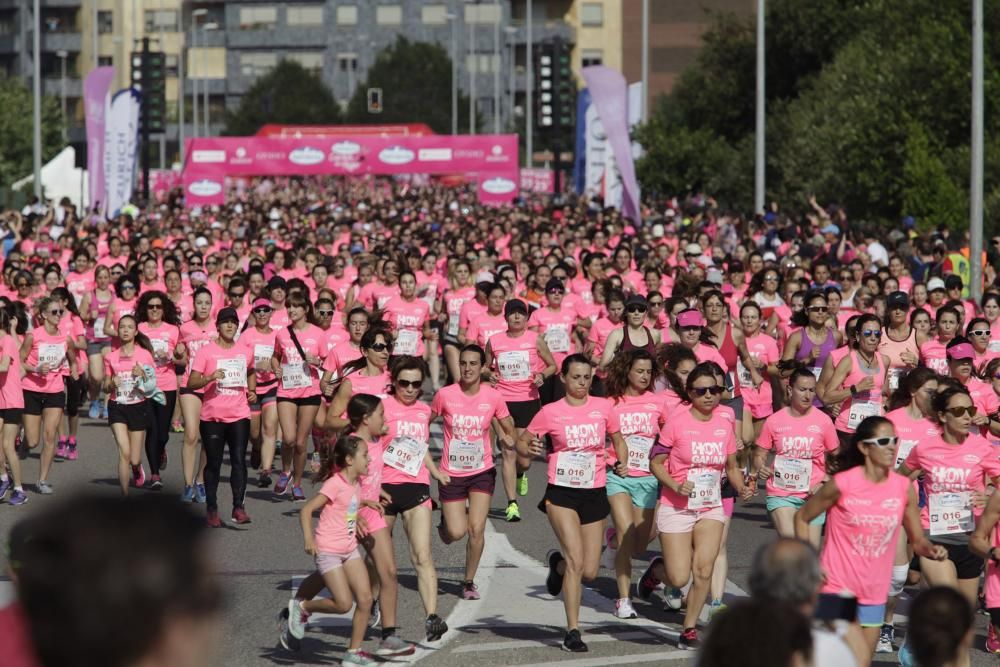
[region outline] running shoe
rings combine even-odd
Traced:
[[[234,509],[232,513],[232,518],[233,522],[240,525],[252,523],[251,519],[247,513],[244,508],[240,507]]]
[[[7,501],[8,505],[17,506],[25,504],[28,500],[27,494],[22,490],[15,489]]]
[[[708,609],[709,621],[717,614],[725,610],[727,606],[718,599],[714,599],[710,604]]]
[[[463,600],[480,600],[481,597],[475,584],[471,581],[467,581],[463,583]]]
[[[6,495],[13,485],[9,477],[5,479],[0,480],[0,499],[6,496]]]
[[[206,522],[209,528],[219,528],[223,525],[217,510],[207,510],[206,518]]]
[[[73,461],[77,460],[78,458],[77,443],[68,443],[67,456],[68,460]]]
[[[678,648],[682,650],[696,650],[700,648],[701,642],[696,628],[686,628],[680,635],[678,641]]]
[[[373,602],[370,614],[369,622],[368,624],[370,628],[375,628],[379,626],[381,621],[381,614],[379,600],[377,599]]]
[[[560,594],[563,584],[564,574],[558,574],[558,567],[559,563],[565,560],[561,553],[556,550],[551,550],[547,556],[549,571],[546,580],[546,585],[547,591],[551,596],[556,597]]]
[[[526,496],[528,493],[528,479],[526,473],[523,473],[517,477],[516,488],[517,494],[520,496]]]
[[[1000,654],[1000,639],[998,639],[995,627],[992,623],[988,623],[988,628],[985,648],[988,653]]]
[[[132,467],[133,483],[135,487],[140,488],[145,484],[146,480],[145,472],[142,463],[138,465],[133,465]]]
[[[506,521],[511,523],[520,521],[521,517],[518,504],[516,501],[510,501],[506,509]]]
[[[182,422],[179,420],[174,420],[171,424],[171,428],[172,432],[177,433],[183,433],[184,429]]]
[[[163,486],[160,476],[157,474],[152,474],[150,480],[150,488],[154,490],[160,490]]]
[[[589,650],[586,644],[582,641],[580,633],[578,629],[572,629],[567,633],[561,646],[561,649],[568,652],[588,652]]]
[[[186,485],[182,494],[181,495],[181,501],[184,503],[193,503],[195,498],[195,491],[193,486]]]
[[[207,496],[205,486],[203,483],[195,483],[195,503],[203,504],[207,502]]]
[[[168,460],[168,454],[165,448],[161,455],[160,460],[160,464],[159,469],[163,470],[167,468]]]
[[[663,558],[659,556],[653,558],[649,565],[635,585],[637,597],[643,600],[649,600],[655,590],[659,586],[660,582],[653,573],[655,566],[663,564]]]
[[[383,657],[394,657],[412,655],[415,651],[415,646],[393,634],[381,640],[376,651],[376,655]]]
[[[601,554],[600,567],[607,570],[614,571],[615,569],[615,562],[617,555],[617,550],[613,545],[613,543],[609,542]]]
[[[279,475],[274,491],[275,495],[283,495],[287,492],[291,479],[291,475],[287,473],[283,472]]]
[[[633,606],[629,598],[622,598],[617,600],[616,601],[616,608],[614,614],[618,619],[633,619],[639,617]]]
[[[271,485],[272,481],[270,474],[266,472],[260,472],[258,478],[258,486],[261,488],[267,488]]]
[[[37,483],[36,487],[38,491],[41,495],[50,495],[54,493],[54,488],[49,482],[44,480],[41,480]]]
[[[437,641],[447,632],[448,627],[445,621],[436,614],[429,614],[425,622],[426,641]]]
[[[66,458],[66,453],[67,443],[64,438],[60,438],[57,444],[56,452],[55,456],[58,458]]]
[[[916,662],[908,645],[905,639],[899,648],[897,659],[900,665],[904,667],[918,667]]]
[[[288,626],[291,636],[299,640],[303,638],[305,633],[309,615],[302,607],[301,602],[295,598],[291,598],[288,604]]]
[[[673,587],[667,587],[664,597],[664,611],[678,611],[683,607],[684,601],[684,597],[682,592],[680,589]]]
[[[250,456],[250,467],[253,469],[259,469],[261,466],[261,451],[258,449],[252,449]]]
[[[294,502],[305,502],[306,498],[305,494],[300,486],[292,486],[292,497]]]
[[[99,401],[95,400],[90,402],[89,411],[88,415],[91,420],[96,420],[100,418],[101,410]]]
[[[894,627],[889,624],[882,624],[880,631],[880,635],[875,650],[876,653],[891,653],[895,650],[893,645],[894,635]],[[989,634],[987,640],[987,646],[989,642]]]
[[[353,651],[349,650],[345,652],[341,662],[342,665],[352,665],[369,666],[379,664],[372,655],[362,650]]]
[[[300,648],[300,641],[291,636],[288,626],[288,619],[289,615],[288,608],[286,607],[279,612],[278,617],[279,642],[284,649],[297,652]]]

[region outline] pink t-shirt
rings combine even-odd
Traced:
[[[539,392],[533,381],[534,374],[544,371],[545,365],[537,353],[538,334],[526,329],[520,336],[514,337],[505,332],[495,334],[489,341],[493,359],[493,365],[498,377],[497,389],[506,401],[519,402],[539,399]]]
[[[727,370],[727,364],[718,349],[712,345],[699,342],[693,351],[697,359],[698,363],[713,362],[717,364],[725,371]],[[769,384],[765,382],[764,384]]]
[[[528,325],[542,335],[554,359],[557,368],[561,367],[562,362],[567,356],[575,351],[572,336],[577,318],[575,310],[565,307],[555,311],[547,307],[534,311],[529,318]]]
[[[279,376],[278,397],[302,398],[320,394],[320,382],[319,368],[305,362],[290,334],[288,327],[277,330],[275,341],[275,353],[278,357],[281,365],[281,375]],[[325,340],[324,333],[319,327],[310,324],[304,329],[294,331],[299,343],[305,354],[322,358],[325,353]]]
[[[21,379],[20,345],[14,336],[4,334],[0,343],[0,361],[4,357],[10,357],[10,364],[6,373],[0,374],[0,409],[7,409],[24,408],[24,403]]]
[[[394,355],[405,355],[424,356],[423,328],[430,315],[430,308],[425,301],[415,298],[411,301],[407,301],[401,297],[393,297],[385,304],[383,317],[391,326],[396,335],[393,351]]]
[[[351,342],[345,342],[334,347],[325,359],[323,366],[323,371],[328,371],[335,377],[339,376],[344,366],[349,363],[362,357],[362,353],[359,347],[355,347]]]
[[[826,577],[822,592],[838,594],[846,592],[856,596],[861,605],[884,605],[888,594],[897,538],[907,506],[910,486],[908,478],[893,472],[880,483],[871,482],[865,477],[864,466],[858,466],[834,475],[833,480],[840,492],[840,497],[827,513],[826,536],[821,555],[821,564]]]
[[[691,478],[696,484],[695,496],[704,492],[707,504],[689,508],[689,501],[693,499],[666,488],[661,487],[660,500],[678,509],[696,509],[706,511],[721,504],[721,482],[729,456],[736,453],[736,441],[733,422],[724,415],[720,409],[715,410],[708,421],[697,420],[692,414],[692,409],[686,406],[672,414],[660,433],[659,442],[670,450],[666,468],[669,475],[680,484]]]
[[[389,395],[391,387],[391,377],[387,369],[377,375],[372,376],[366,374],[365,369],[361,369],[350,373],[345,377],[351,384],[351,395],[368,394],[383,399]]]
[[[446,326],[445,333],[449,337],[453,338],[457,337],[460,326],[462,326],[461,320],[462,316],[466,311],[465,304],[470,301],[475,302],[475,287],[466,287],[455,290],[450,290],[445,291],[442,297],[444,311],[447,315],[448,319]],[[476,305],[485,310],[485,306],[480,306],[477,302]]]
[[[246,329],[240,335],[239,342],[250,350],[253,354],[257,382],[258,394],[273,387],[277,377],[271,369],[271,359],[274,352],[276,332],[270,328],[265,332],[261,332],[254,326]]]
[[[201,421],[230,423],[250,418],[250,409],[247,400],[247,381],[248,371],[254,367],[254,351],[247,346],[236,342],[228,349],[223,348],[217,340],[199,349],[191,368],[206,377],[222,367],[227,376],[222,380],[212,380],[205,386],[202,400]]]
[[[769,413],[772,402],[772,390],[766,365],[777,363],[780,359],[780,355],[775,339],[764,334],[759,333],[753,337],[746,339],[746,346],[750,356],[759,359],[766,367],[759,370],[764,379],[759,388],[754,389],[750,371],[743,364],[740,358],[737,362],[737,380],[740,385],[744,403],[757,409],[760,413],[754,411],[753,417],[758,418],[765,416]]]
[[[906,459],[915,446],[922,441],[938,437],[941,433],[940,427],[932,421],[923,417],[914,420],[908,413],[907,408],[903,407],[892,411],[885,415],[893,424],[898,440],[896,461],[895,465],[897,469]]]
[[[797,416],[787,407],[767,417],[756,445],[766,450],[773,450],[776,456],[772,475],[767,482],[767,495],[806,498],[811,490],[823,482],[826,472],[825,460],[827,452],[838,450],[839,442],[832,420],[819,409],[812,408],[803,416]]]
[[[468,330],[472,322],[484,315],[488,312],[488,306],[480,303],[474,298],[475,294],[475,288],[470,288],[469,298],[465,299],[459,307],[459,312],[458,323],[459,329],[465,329],[468,335]],[[452,332],[451,307],[458,298],[460,291],[449,293],[446,299],[446,304],[449,308],[449,332]],[[458,330],[456,329],[452,335],[457,336]],[[467,335],[467,340],[472,340],[471,336]]]
[[[381,438],[373,441],[368,441],[368,454],[369,458],[368,473],[360,478],[361,494],[362,500],[379,502],[384,467],[383,456],[384,446]]]
[[[623,396],[616,400],[612,399],[611,417],[620,425],[620,432],[628,447],[628,457],[627,464],[629,477],[642,477],[650,475],[649,464],[650,452],[669,413],[667,397],[664,393],[647,392],[638,396]],[[617,461],[617,455],[610,442],[607,449],[608,465],[613,466]]]
[[[555,486],[585,489],[606,487],[606,476],[607,454],[605,444],[606,438],[611,434],[620,432],[620,428],[612,413],[612,403],[607,399],[589,396],[582,406],[571,406],[565,398],[545,406],[534,416],[527,430],[538,437],[551,436],[552,448],[547,457],[548,483]]]
[[[946,344],[936,339],[932,339],[919,346],[920,356],[922,364],[939,374],[947,376],[949,372],[948,363],[946,353]]]
[[[485,311],[473,320],[469,325],[466,331],[466,341],[470,343],[475,343],[485,349],[486,345],[495,334],[507,332],[507,323],[505,318],[502,314],[494,316]]]
[[[606,317],[601,317],[592,323],[588,337],[588,340],[594,343],[594,355],[600,357],[603,353],[608,338],[613,330],[622,327],[621,323],[616,324],[612,322]]]
[[[149,338],[154,350],[154,355],[157,383],[157,387],[163,391],[177,391],[177,377],[174,370],[174,351],[179,340],[180,332],[177,326],[161,322],[155,329],[147,322],[139,323],[139,330]]]
[[[68,347],[67,332],[59,331],[54,335],[47,332],[44,325],[31,330],[32,339],[32,346],[24,364],[26,371],[22,381],[24,390],[42,393],[57,393],[65,391],[63,377],[68,374],[66,355]],[[41,361],[45,361],[50,369],[46,373],[40,374],[35,371]]]
[[[104,368],[106,377],[117,377],[119,381],[118,386],[112,391],[111,400],[123,405],[138,404],[146,399],[140,388],[138,379],[133,376],[132,372],[136,363],[155,367],[152,355],[146,350],[135,344],[133,354],[125,354],[123,346],[115,349],[104,357]]]
[[[440,463],[441,470],[454,477],[471,476],[494,467],[490,434],[492,419],[504,419],[509,413],[505,400],[498,390],[482,384],[475,395],[466,395],[458,383],[444,387],[435,394],[431,406],[432,415],[443,417],[443,447]]]
[[[199,350],[217,337],[217,331],[210,321],[206,321],[203,326],[198,324],[194,319],[182,324],[179,331],[180,341],[187,347],[188,362],[181,380],[181,386],[186,388],[193,362]],[[202,390],[196,392],[201,395]]]
[[[399,287],[396,285],[384,285],[376,281],[372,281],[363,287],[357,296],[356,300],[362,304],[367,310],[371,311],[377,309],[381,310],[391,298],[399,295]]]
[[[424,463],[424,457],[429,445],[429,423],[432,409],[425,403],[418,401],[408,407],[392,396],[383,399],[385,421],[388,431],[383,439],[384,449],[383,458],[385,465],[383,472],[383,484],[416,483],[429,484],[429,472]]]
[[[360,505],[360,486],[357,482],[351,483],[339,471],[323,483],[319,492],[329,500],[321,509],[315,532],[315,543],[319,552],[329,554],[349,554],[357,548],[356,522]]]

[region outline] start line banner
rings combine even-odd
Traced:
[[[509,204],[518,194],[519,182],[518,136],[513,135],[407,136],[383,137],[358,135],[320,138],[238,137],[215,137],[190,139],[187,145],[183,182],[187,206],[219,205],[225,202],[225,177],[331,175],[462,174],[469,180],[476,180],[479,202],[491,205]]]

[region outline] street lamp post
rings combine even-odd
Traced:
[[[192,66],[189,76],[192,86],[192,138],[199,138],[199,108],[198,77],[194,75]],[[201,19],[208,14],[208,10],[203,8],[192,10],[191,48],[189,54],[197,50],[198,25]]]
[[[34,194],[40,201],[42,196],[41,170],[42,158],[41,133],[41,64],[40,31],[41,27],[40,14],[40,0],[33,0],[33,134],[33,160]]]
[[[184,43],[179,48],[178,67],[178,80],[179,84],[178,107],[179,120],[178,129],[178,137],[179,141],[178,152],[181,165],[184,164],[186,134],[185,125],[185,114],[186,110],[185,97],[185,65],[186,49]]]
[[[517,30],[515,27],[509,25],[504,28],[505,33],[508,37],[508,47],[510,61],[509,66],[509,117],[511,126],[514,126],[515,120],[516,80],[515,76],[516,72],[516,41],[515,37]]]
[[[494,93],[493,113],[494,119],[494,134],[500,134],[500,128],[501,111],[500,98],[500,30],[501,8],[498,0],[494,0],[493,6],[494,8],[494,44],[492,64],[493,75]]]
[[[446,15],[451,24],[451,51],[450,53],[452,62],[451,91],[451,131],[452,135],[458,135],[458,77],[457,44],[458,14],[450,12]]]
[[[61,98],[62,132],[63,144],[67,143],[68,139],[68,133],[67,126],[68,122],[67,113],[67,98],[66,87],[67,65],[68,52],[65,50],[57,50],[57,56],[61,62],[60,94]]]
[[[467,56],[469,79],[469,134],[476,134],[476,80],[478,73],[478,55],[475,49],[475,21],[469,21],[469,43],[467,51],[471,58]]]
[[[208,59],[206,54],[208,41],[206,33],[209,31],[214,31],[219,28],[218,24],[214,22],[209,22],[202,25],[202,40],[201,63],[202,74],[204,78],[203,82],[204,96],[203,104],[204,110],[204,132],[205,136],[211,136],[210,121],[210,101],[209,78],[207,72]]]
[[[765,0],[757,0],[756,88],[755,131],[755,168],[754,191],[754,209],[756,213],[762,212],[765,204],[765,8]]]
[[[642,95],[641,102],[642,106],[641,113],[642,123],[648,122],[649,108],[649,50],[650,46],[649,37],[650,11],[649,0],[643,0],[642,8],[641,44],[642,52],[641,63]]]
[[[984,130],[983,107],[984,102],[983,93],[984,76],[983,69],[983,25],[984,17],[982,0],[973,0],[972,37],[973,51],[972,74],[971,162],[970,172],[970,294],[978,304],[982,293],[983,204],[983,152]]]

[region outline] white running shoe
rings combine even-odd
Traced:
[[[289,612],[288,625],[289,633],[296,639],[301,640],[304,636],[308,619],[308,614],[303,610],[299,600],[294,598],[289,601]]]
[[[629,598],[624,598],[616,600],[616,608],[614,614],[618,619],[633,619],[638,617],[638,615],[634,609]]]
[[[667,610],[677,611],[682,608],[684,599],[682,591],[679,589],[671,587],[667,587],[664,592],[665,608]]]
[[[617,554],[617,550],[610,545],[606,547],[602,553],[600,561],[600,567],[613,572],[615,569],[615,562]]]

